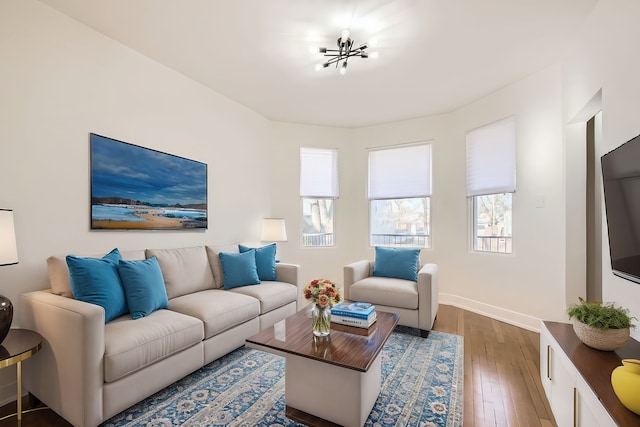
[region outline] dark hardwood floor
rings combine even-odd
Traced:
[[[464,336],[464,427],[510,426],[533,427],[557,426],[554,420],[540,380],[539,369],[539,334],[513,326],[465,310],[441,304],[434,330],[456,334]],[[21,427],[67,427],[71,425],[47,408],[24,414]],[[0,408],[0,418],[15,412],[16,402]],[[16,416],[0,421],[0,427],[18,425]],[[31,407],[26,396],[22,407],[27,409]]]

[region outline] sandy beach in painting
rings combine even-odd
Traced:
[[[184,225],[194,220],[187,218],[171,218],[162,216],[166,209],[152,208],[146,208],[135,209],[135,216],[144,219],[144,221],[107,220],[102,220],[92,219],[92,228],[97,229],[178,229],[197,228],[195,227],[188,227]]]

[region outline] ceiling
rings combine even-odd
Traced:
[[[115,40],[177,71],[272,120],[325,126],[358,127],[449,112],[528,75],[560,61],[597,0],[224,0],[38,0]],[[378,59],[352,58],[345,76],[332,67],[316,71],[314,65],[323,61],[321,54],[310,54],[310,46],[333,47],[344,28],[349,29],[356,45],[376,38]]]

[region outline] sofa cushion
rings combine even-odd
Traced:
[[[255,256],[255,250],[252,249],[247,252],[241,253],[230,253],[220,252],[219,257],[222,265],[224,280],[224,289],[230,289],[243,286],[259,284],[260,280],[258,274]]]
[[[204,324],[205,339],[259,316],[260,312],[260,304],[257,299],[244,295],[224,290],[215,289],[195,293],[178,297],[170,300],[170,310],[185,314],[201,320]]]
[[[238,245],[239,251],[242,253],[247,252],[253,249],[255,250],[255,256],[258,276],[261,281],[276,281],[276,253],[277,249],[276,242],[262,247],[253,248],[242,245]]]
[[[146,254],[147,258],[156,257],[160,266],[164,280],[167,293],[169,299],[199,291],[214,288],[214,282],[213,276],[204,246],[173,249],[147,249]]]
[[[117,270],[117,266],[121,256],[117,248],[101,258],[89,258],[67,255],[66,260],[70,274],[70,284],[73,295],[77,300],[98,305],[104,308],[105,314],[105,323],[128,312],[125,296]]]
[[[156,257],[154,256],[146,260],[134,261],[120,260],[118,266],[118,270],[124,290],[127,303],[132,319],[138,319],[148,315],[157,309],[168,308],[168,300],[161,270]]]
[[[297,301],[298,291],[296,286],[288,283],[271,281],[264,281],[259,285],[245,286],[232,289],[230,292],[239,293],[253,297],[260,301],[260,315],[293,302]]]
[[[418,266],[419,262],[420,249],[402,248],[395,248],[381,247],[377,246],[375,249],[376,252],[372,276],[386,277],[417,281]]]
[[[371,276],[352,284],[349,289],[349,296],[351,300],[367,302],[377,305],[381,305],[409,309],[418,309],[418,297],[417,282],[401,279]]]
[[[134,321],[128,316],[122,316],[105,325],[105,333],[104,374],[105,382],[112,382],[117,380],[191,346],[200,343],[204,337],[203,323],[197,319],[183,314],[168,310],[158,310],[147,316]]]
[[[206,246],[207,254],[215,282],[215,288],[223,288],[224,284],[224,277],[221,263],[219,257],[220,252],[231,253],[239,253],[238,245],[219,245],[217,246]]]
[[[48,274],[51,287],[51,292],[55,294],[67,297],[73,297],[70,284],[70,273],[64,256],[52,256],[47,259]],[[120,251],[121,258],[127,260],[141,260],[145,259],[145,250],[130,250],[128,251]],[[105,254],[99,254],[97,255],[88,255],[93,258],[100,258]]]

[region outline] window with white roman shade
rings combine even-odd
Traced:
[[[513,194],[516,190],[516,117],[509,117],[467,132],[466,145],[466,193],[471,202],[472,210],[472,225],[473,233],[472,246],[473,250],[483,252],[512,253],[513,241]]]
[[[334,220],[335,202],[339,196],[338,173],[338,149],[302,148],[300,150],[300,192],[302,207],[302,247],[325,247],[334,245]]]
[[[368,184],[370,239],[370,246],[413,247],[430,247],[431,242],[430,223],[431,169],[431,143],[420,143],[409,145],[371,149],[369,153],[369,175]]]

